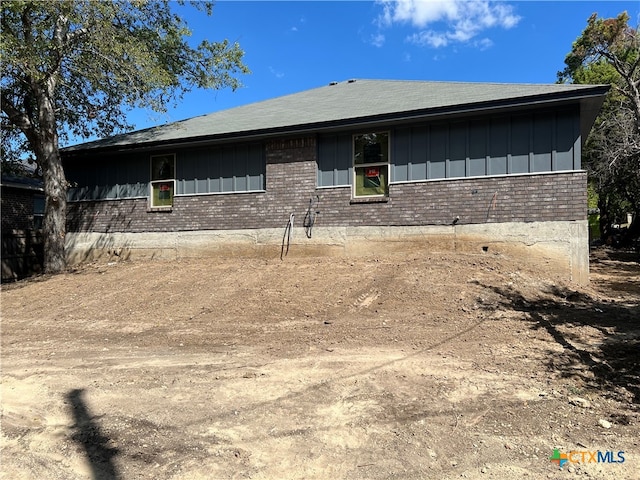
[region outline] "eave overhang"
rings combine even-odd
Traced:
[[[305,123],[252,130],[241,130],[228,133],[209,135],[185,136],[177,139],[140,141],[128,144],[116,143],[122,136],[114,137],[114,144],[109,144],[109,139],[68,147],[60,150],[64,158],[82,157],[87,155],[98,156],[109,154],[153,151],[194,147],[242,141],[263,141],[280,137],[326,133],[349,130],[380,128],[420,122],[427,122],[490,114],[511,112],[516,110],[554,108],[576,105],[580,108],[580,127],[583,144],[602,106],[606,94],[610,87],[606,85],[596,85],[591,87],[567,92],[559,92],[515,98],[420,109],[318,122]],[[144,134],[140,130],[137,135]]]

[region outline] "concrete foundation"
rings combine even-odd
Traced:
[[[346,256],[398,253],[437,252],[499,253],[526,258],[536,257],[547,262],[553,269],[566,275],[567,279],[579,284],[589,283],[588,221],[563,221],[491,223],[443,226],[345,227],[314,227],[310,239],[302,227],[292,229],[287,256],[319,256],[323,255]],[[69,264],[74,264],[99,259],[172,259],[214,256],[257,256],[278,258],[286,248],[285,229],[268,229],[217,230],[170,232],[117,233],[73,232],[67,234],[67,251]]]

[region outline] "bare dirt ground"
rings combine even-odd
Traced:
[[[640,266],[631,254],[599,249],[592,258],[592,285],[578,288],[554,278],[548,265],[517,263],[501,255],[424,254],[354,258],[212,259],[89,264],[66,274],[2,286],[2,447],[1,479],[459,479],[638,479],[640,470]],[[601,451],[610,462],[594,462],[590,454],[575,453],[562,469],[549,460],[555,448],[561,453]]]

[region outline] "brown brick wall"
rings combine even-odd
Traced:
[[[16,280],[27,276],[33,273],[42,271],[44,255],[43,237],[40,231],[34,231],[33,213],[34,207],[34,195],[39,194],[31,190],[4,186],[1,190],[1,209],[2,217],[1,230],[2,234],[1,259],[2,282]]]
[[[3,231],[12,230],[27,230],[33,228],[33,191],[18,188],[8,187],[2,187],[1,200],[1,206],[2,218],[1,227]]]
[[[586,220],[586,172],[573,172],[554,174],[449,180],[416,183],[390,184],[390,197],[387,203],[350,204],[350,189],[321,189],[320,216],[317,220],[328,226],[367,225],[451,225],[458,216],[460,223],[559,221]]]
[[[459,216],[459,223],[554,221],[586,220],[586,172],[576,172],[434,181],[390,185],[390,201],[382,203],[351,203],[351,188],[316,189],[316,142],[314,137],[270,141],[266,145],[266,192],[223,194],[175,197],[172,212],[147,212],[147,199],[118,200],[70,203],[69,208],[69,230],[103,232],[150,232],[200,230],[222,230],[285,227],[291,213],[295,214],[297,227],[301,225],[311,198],[320,195],[318,226],[358,226],[443,225],[450,224]]]

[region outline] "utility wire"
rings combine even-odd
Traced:
[[[283,260],[283,257],[287,255],[289,250],[291,234],[294,222],[294,213],[291,213],[283,236],[280,259]],[[286,245],[286,252],[285,249],[285,243]]]

